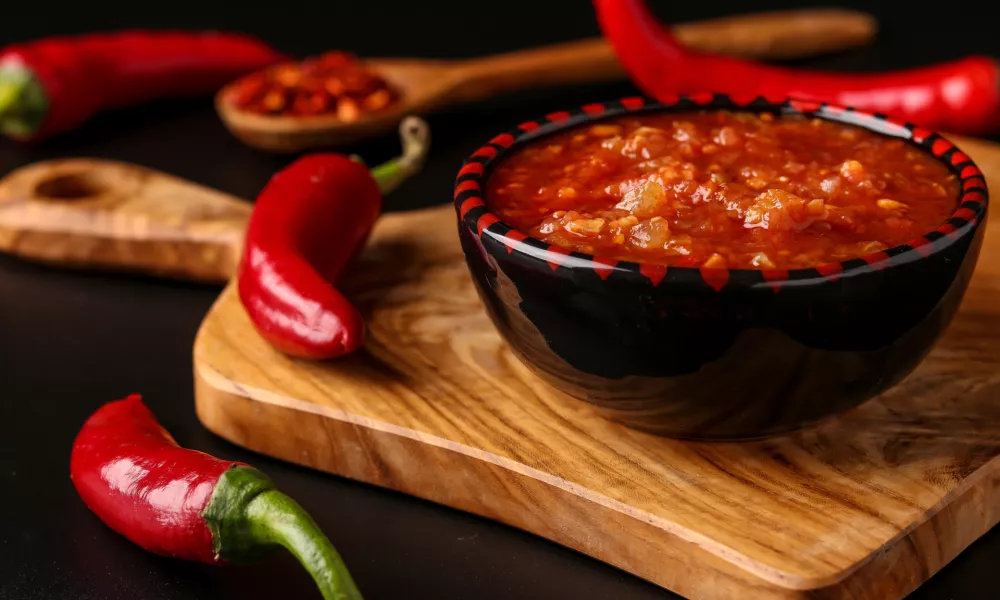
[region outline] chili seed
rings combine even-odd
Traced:
[[[601,219],[577,219],[566,223],[565,229],[570,232],[579,235],[591,237],[598,235],[607,223]]]
[[[364,108],[368,111],[374,112],[386,107],[391,101],[391,95],[388,90],[383,89],[375,92],[366,97],[363,103]]]
[[[337,97],[342,95],[346,92],[346,88],[343,82],[339,79],[334,78],[326,81],[323,88],[332,96]]]
[[[318,114],[324,112],[329,103],[328,97],[323,94],[317,94],[312,94],[297,96],[293,103],[293,108],[297,114]]]
[[[286,87],[293,87],[299,84],[301,78],[301,74],[298,68],[293,65],[283,65],[278,67],[275,73],[275,78],[278,82]]]
[[[285,95],[282,91],[274,90],[266,94],[263,99],[262,102],[263,107],[269,112],[280,112],[285,107],[286,103]]]
[[[358,120],[361,115],[361,111],[356,101],[347,98],[339,101],[337,108],[337,118],[346,122],[352,122]]]
[[[617,125],[598,124],[590,127],[590,133],[595,136],[600,137],[609,137],[622,134],[622,127]]]
[[[885,210],[896,211],[904,211],[909,207],[904,203],[900,202],[890,199],[879,199],[876,203],[878,207]]]
[[[842,176],[852,182],[857,183],[865,176],[865,170],[863,165],[859,162],[855,160],[847,160],[841,165],[840,172]]]
[[[704,262],[702,266],[706,268],[725,268],[727,265],[727,261],[722,255],[718,253],[714,253]]]
[[[821,215],[825,214],[826,210],[826,206],[823,199],[814,199],[806,204],[806,212],[811,215]]]
[[[755,255],[751,261],[751,264],[756,267],[761,267],[769,269],[775,268],[775,263],[768,257],[766,253],[760,252]]]

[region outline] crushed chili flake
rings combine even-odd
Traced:
[[[899,140],[848,125],[804,117],[720,111],[694,113],[629,116],[561,132],[516,152],[497,167],[487,182],[487,200],[498,216],[519,230],[558,246],[624,260],[665,265],[767,269],[802,268],[856,257],[904,243],[933,230],[955,210],[959,193],[958,179],[933,157]]]
[[[391,107],[400,97],[399,92],[374,71],[366,68],[362,62],[349,53],[335,51],[297,63],[281,64],[239,79],[228,89],[226,99],[239,109],[257,114],[306,116],[333,115],[343,121],[356,121],[367,113],[377,113]]]

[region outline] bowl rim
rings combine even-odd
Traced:
[[[656,286],[670,273],[675,281],[699,280],[719,291],[728,284],[739,282],[776,289],[787,284],[805,284],[839,279],[926,259],[975,233],[986,217],[989,199],[985,176],[972,159],[952,142],[936,132],[878,113],[869,113],[826,103],[786,98],[778,100],[761,97],[738,99],[728,95],[705,93],[678,96],[660,101],[641,96],[588,104],[574,110],[552,112],[537,120],[527,121],[492,138],[464,160],[454,184],[454,204],[460,220],[480,239],[485,236],[505,246],[508,253],[543,261],[556,273],[560,268],[593,270],[604,280],[617,271],[642,275]],[[955,211],[937,228],[904,244],[846,260],[793,269],[744,269],[668,266],[622,260],[574,251],[548,243],[524,233],[506,223],[490,210],[485,201],[485,184],[494,166],[513,151],[537,139],[584,124],[630,114],[692,111],[721,110],[771,112],[784,116],[798,114],[861,127],[871,132],[901,139],[931,155],[958,177],[961,189]]]

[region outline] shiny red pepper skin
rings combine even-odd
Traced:
[[[826,102],[886,114],[932,129],[972,135],[988,134],[1000,127],[1000,66],[988,57],[972,57],[922,68],[875,74],[838,74],[783,68],[727,57],[697,52],[684,48],[648,9],[645,0],[593,0],[600,26],[626,71],[645,93],[663,100],[678,94],[712,92],[750,99],[758,95],[774,99],[791,98]]]
[[[211,564],[256,561],[280,547],[286,547],[312,576],[324,600],[358,600],[362,598],[342,558],[311,517],[293,500],[279,491],[265,474],[242,463],[220,460],[203,453],[179,447],[137,395],[103,405],[85,422],[72,447],[70,477],[88,508],[114,530],[152,553]]]
[[[73,129],[103,110],[136,105],[156,99],[211,94],[234,79],[287,59],[287,57],[258,40],[245,35],[216,32],[126,31],[117,33],[97,34],[72,37],[53,37],[9,46],[0,53],[0,63],[22,63],[42,85],[48,101],[48,110],[40,128],[30,139],[38,139]]]
[[[147,550],[156,554],[213,564],[219,562],[214,550],[212,535],[206,522],[201,516],[222,474],[239,463],[220,460],[200,452],[180,448],[169,434],[159,424],[139,396],[133,395],[123,400],[106,404],[90,417],[76,438],[70,468],[72,481],[88,508],[113,529]]]
[[[382,201],[378,183],[363,165],[345,156],[336,154],[313,154],[300,159],[273,176],[257,199],[248,227],[238,278],[238,289],[242,302],[258,331],[270,343],[287,354],[313,359],[330,358],[352,352],[364,344],[364,321],[359,312],[332,284],[363,246],[381,211]]]

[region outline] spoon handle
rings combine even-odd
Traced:
[[[748,14],[677,25],[674,31],[680,41],[691,48],[738,57],[773,60],[810,57],[862,46],[872,41],[879,28],[874,17],[864,12],[842,9],[802,9]]]
[[[874,37],[878,27],[874,18],[863,12],[839,9],[805,9],[748,14],[685,24],[676,27],[675,32],[685,44],[696,49],[749,58],[772,59],[800,58],[864,45]],[[623,78],[624,74],[609,45],[602,38],[578,41],[464,61],[457,65],[458,84],[454,94],[463,101],[477,100],[498,93],[544,86],[600,82]]]
[[[0,179],[0,251],[36,261],[68,267],[123,271],[193,281],[222,283],[235,272],[251,205],[226,194],[138,165],[95,159],[62,159],[23,166]]]

